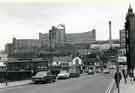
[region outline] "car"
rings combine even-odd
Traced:
[[[69,73],[71,74],[69,75],[71,78],[74,77],[80,77],[80,75],[79,71],[70,71]]]
[[[110,73],[109,69],[105,69],[104,68],[103,73],[108,74]]]
[[[61,72],[57,75],[57,79],[68,79],[70,74],[68,73],[70,72],[64,71],[59,71]]]
[[[90,74],[94,74],[95,72],[91,69],[89,69],[87,73]]]
[[[117,67],[114,65],[112,65],[108,68],[111,69],[115,69]]]
[[[51,82],[55,82],[56,80],[56,75],[53,75],[51,72],[47,71],[39,71],[41,72],[37,72],[33,77],[32,75],[32,79],[33,83],[42,83]]]
[[[95,71],[96,73],[100,73],[101,71],[101,69],[96,69]]]

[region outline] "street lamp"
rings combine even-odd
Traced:
[[[116,73],[120,73],[119,70],[119,66],[118,57],[119,51],[117,49],[116,58]],[[120,93],[120,84],[119,86],[120,80],[120,76],[118,74],[117,77],[118,81],[117,79],[118,87],[118,93]]]
[[[3,78],[5,78],[4,74],[5,76],[4,72],[6,71],[5,67],[6,69],[6,64],[2,62],[0,62],[0,67],[2,70],[1,77],[2,75],[1,79],[3,83],[3,80],[6,80]]]

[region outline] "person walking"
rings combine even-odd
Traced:
[[[129,73],[130,81],[133,85],[134,74],[133,69],[131,69]]]
[[[124,78],[125,85],[127,82],[127,74],[125,69],[122,69],[122,73]]]
[[[135,67],[133,70],[133,81],[135,81]]]
[[[116,85],[116,88],[119,88],[119,84],[121,79],[122,79],[122,77],[121,73],[117,71],[116,73],[115,71],[114,77]]]

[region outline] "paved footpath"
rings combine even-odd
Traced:
[[[9,81],[7,87],[5,83],[0,83],[0,89],[3,88],[12,87],[22,85],[28,84],[32,82],[31,80],[24,80],[20,81],[10,82]]]
[[[127,82],[127,84],[124,83],[124,80],[121,80],[120,87],[120,93],[135,93],[135,81],[132,81],[132,83],[128,77]],[[114,93],[118,93],[118,91],[116,87],[114,89]]]

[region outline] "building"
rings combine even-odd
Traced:
[[[119,35],[120,33],[120,46],[121,48],[125,48],[126,46],[126,40],[125,33],[125,29],[121,29],[123,30],[120,30]]]
[[[13,42],[8,44],[6,44],[5,49],[5,50],[8,54],[8,56],[17,57],[23,57],[21,58],[30,57],[36,57],[37,53],[38,55],[38,50],[39,50],[41,46],[41,42],[37,39],[19,39],[13,38]]]
[[[60,24],[56,26],[52,26],[48,33],[42,34],[44,33],[39,33],[39,39],[19,39],[13,38],[13,39],[12,43],[10,43],[6,44],[5,49],[5,50],[8,54],[8,57],[12,58],[25,59],[33,58],[38,57],[45,57],[45,55],[48,59],[49,57],[48,55],[54,54],[52,55],[69,55],[73,54],[73,56],[76,52],[86,54],[88,49],[90,48],[90,44],[94,42],[96,42],[96,30],[94,29],[91,31],[80,33],[66,33],[66,28],[64,24]],[[50,52],[50,49],[52,49],[54,50]]]
[[[49,47],[54,48],[59,47],[64,45],[66,39],[65,34],[65,25],[63,24],[58,25],[56,28],[56,26],[52,26],[52,28],[48,31],[50,32],[46,34],[40,33],[39,34],[39,39],[42,43],[41,44],[42,47],[51,48]]]
[[[36,48],[34,47],[39,48],[41,47],[41,43],[40,42],[38,39],[19,39],[13,38],[13,45],[15,49],[19,49],[17,48],[21,49],[22,48]]]
[[[91,46],[95,45],[99,45],[99,47],[104,44],[108,44],[110,42],[108,41],[96,41],[96,31],[94,29],[91,31],[86,32],[82,33],[70,33],[66,34],[65,32],[65,28],[62,24],[62,28],[61,25],[56,26],[58,27],[53,26],[50,31],[49,34],[45,34],[39,33],[39,39],[19,39],[13,38],[13,43],[6,44],[5,49],[7,52],[9,56],[15,56],[15,57],[19,56],[23,57],[24,56],[30,57],[42,56],[42,57],[50,54],[50,50],[50,48],[54,50],[52,52],[51,50],[51,54],[57,54],[68,55],[74,54],[75,52],[80,54],[83,55],[87,54],[91,52]],[[119,44],[119,40],[112,40],[112,43],[115,44]]]
[[[83,43],[89,43],[93,41],[96,41],[96,30],[94,29],[91,31],[80,33],[70,33],[66,34],[66,42],[72,44],[83,44],[81,43],[85,44]]]
[[[135,13],[134,15],[133,10],[131,6],[131,4],[128,9],[128,12],[126,16],[125,30],[126,32],[126,48],[127,52],[126,50],[127,54],[127,63],[128,61],[127,65],[128,63],[128,68],[129,70],[134,68],[135,66],[135,61],[134,63],[135,59]]]
[[[13,53],[13,48],[14,50],[13,45],[12,43],[7,43],[5,46],[5,52],[9,55],[7,56],[11,56]]]
[[[13,39],[12,43],[9,43],[5,45],[5,50],[8,55],[8,62],[12,65],[14,66],[11,66],[11,69],[17,67],[19,67],[15,69],[21,68],[24,69],[29,69],[31,65],[29,64],[33,64],[35,67],[35,63],[37,68],[38,65],[37,64],[41,63],[45,65],[48,64],[49,60],[51,55],[56,56],[59,58],[61,56],[69,56],[73,55],[75,56],[77,52],[81,51],[83,54],[87,53],[87,49],[90,48],[89,45],[91,42],[95,42],[96,40],[96,31],[94,30],[82,33],[70,33],[66,34],[66,29],[64,24],[60,24],[57,26],[52,26],[48,33],[44,34],[43,33],[39,33],[39,39],[19,39],[13,38]],[[54,50],[52,51],[50,51],[50,48]],[[40,60],[37,61],[38,57]],[[19,62],[19,66],[18,64]]]
[[[57,48],[62,47],[67,44],[75,45],[76,44],[89,44],[91,42],[96,41],[96,30],[94,29],[91,31],[86,32],[82,33],[69,33],[67,34],[65,30],[66,30],[65,27],[65,25],[61,24],[56,27],[57,26],[51,26],[53,27],[49,30],[49,34],[47,34],[39,33],[39,40],[42,41],[42,45],[40,46],[45,46],[49,48],[51,45],[51,48]]]
[[[0,62],[6,63],[4,62],[8,61],[8,57],[7,53],[3,52],[5,51],[0,51]]]

